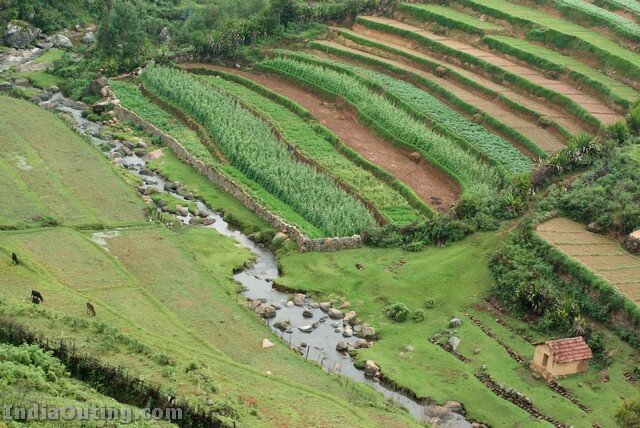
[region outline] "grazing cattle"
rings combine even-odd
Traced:
[[[92,317],[95,317],[96,315],[95,309],[91,303],[89,302],[88,301],[86,305],[87,309],[87,314]]]
[[[12,264],[19,265],[19,261],[17,256],[16,253],[12,253],[11,257],[12,259]]]
[[[39,291],[35,290],[32,290],[31,297],[32,303],[37,304],[38,304],[44,301],[44,299],[42,295]]]

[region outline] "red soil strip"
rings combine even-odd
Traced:
[[[534,70],[499,56],[490,51],[478,48],[447,37],[440,36],[426,30],[390,19],[374,17],[366,17],[369,19],[409,31],[413,32],[428,39],[432,40],[451,48],[474,56],[503,69],[528,80],[533,83],[563,95],[573,100],[606,125],[610,125],[624,118],[610,108],[602,101],[562,81],[548,79],[542,74]]]
[[[436,167],[422,160],[418,164],[409,158],[409,152],[396,147],[378,136],[358,120],[357,113],[339,103],[331,102],[276,75],[262,74],[229,69],[206,64],[190,63],[181,65],[184,69],[205,68],[235,74],[251,80],[299,104],[310,112],[316,120],[337,135],[345,144],[368,160],[399,179],[412,189],[424,201],[436,210],[445,212],[460,198],[461,190],[458,184]]]

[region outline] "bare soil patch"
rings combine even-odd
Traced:
[[[457,183],[436,167],[422,160],[415,162],[409,158],[410,152],[397,148],[377,135],[358,120],[356,112],[340,103],[327,100],[278,76],[235,70],[204,64],[183,64],[184,69],[203,68],[218,69],[229,73],[233,73],[254,81],[286,97],[299,104],[310,112],[316,120],[334,133],[348,146],[373,163],[395,176],[414,190],[417,195],[436,210],[443,212],[448,210],[460,196],[461,190]]]

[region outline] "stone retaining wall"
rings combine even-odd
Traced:
[[[331,251],[361,247],[363,243],[361,236],[357,235],[349,237],[310,239],[295,226],[289,224],[279,217],[262,206],[239,186],[222,173],[198,160],[187,151],[182,144],[153,125],[143,120],[136,114],[116,103],[113,112],[121,121],[130,121],[140,126],[150,134],[158,137],[162,143],[171,149],[179,159],[188,164],[203,176],[207,178],[237,199],[247,208],[262,218],[274,227],[282,231],[294,239],[302,252],[315,251]]]

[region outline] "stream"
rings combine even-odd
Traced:
[[[378,381],[364,376],[363,372],[355,367],[352,358],[346,353],[338,352],[335,347],[339,341],[348,342],[351,350],[358,337],[343,337],[342,333],[343,321],[332,319],[307,297],[302,307],[290,304],[290,294],[273,289],[273,282],[279,275],[276,257],[269,249],[257,244],[241,232],[224,221],[221,215],[212,210],[199,200],[195,199],[187,201],[196,204],[198,209],[213,223],[207,226],[234,240],[241,246],[251,251],[256,261],[234,275],[234,279],[243,286],[242,297],[253,300],[259,300],[276,307],[276,316],[266,321],[271,329],[286,343],[301,354],[303,358],[318,362],[324,370],[345,376],[354,381],[365,383],[407,409],[411,415],[419,421],[436,422],[437,426],[466,428],[472,425],[457,413],[450,413],[443,418],[441,406],[423,404],[402,393],[394,391]],[[122,156],[116,152],[124,147],[120,141],[100,138],[101,125],[82,117],[82,104],[66,99],[59,93],[54,95],[50,100],[40,103],[42,107],[63,111],[72,117],[77,130],[90,137],[95,144],[99,146],[110,143],[111,150],[105,153],[108,158],[120,157],[123,166],[144,181],[143,188],[153,187],[159,193],[168,193],[179,200],[187,202],[184,197],[174,191],[165,189],[165,179],[147,170],[145,159],[134,155]],[[93,240],[107,249],[107,239],[118,234],[118,230],[96,233]],[[290,321],[291,327],[284,332],[273,326],[279,321]],[[177,220],[189,225],[191,214],[184,216],[176,215]],[[303,332],[297,327],[313,325],[310,333]],[[312,318],[303,318],[303,312],[307,309],[312,312]],[[438,418],[439,424],[432,418]]]

